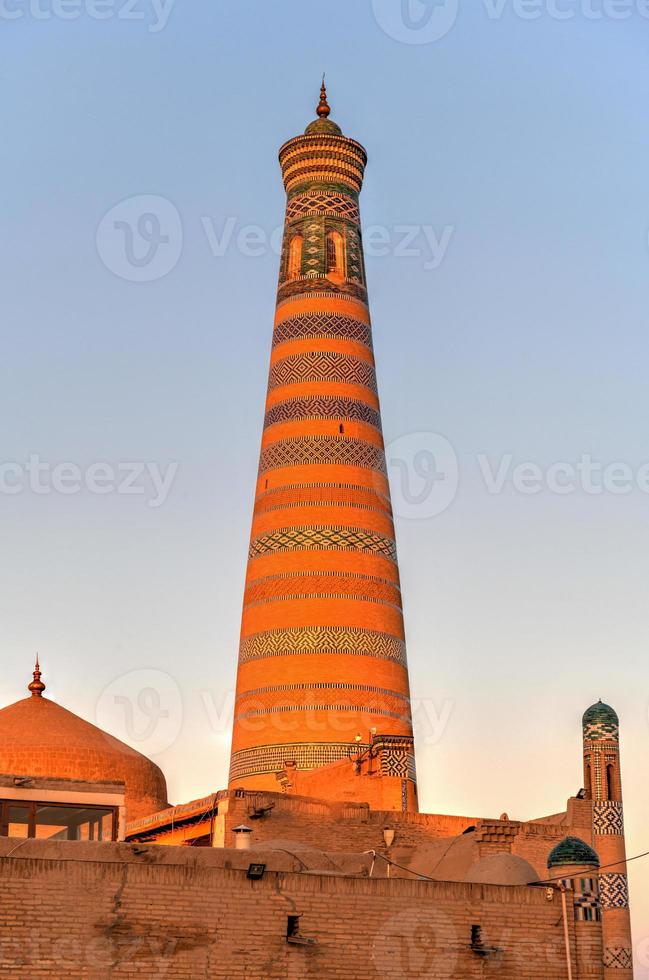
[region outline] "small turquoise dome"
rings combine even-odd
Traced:
[[[591,865],[599,868],[600,862],[597,853],[587,844],[579,838],[567,837],[553,849],[548,858],[548,869],[570,865]]]
[[[619,720],[616,711],[610,706],[600,701],[587,709],[583,717],[583,725],[584,737],[591,740],[617,739],[619,735]]]

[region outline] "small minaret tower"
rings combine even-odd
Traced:
[[[593,846],[599,856],[602,869],[599,876],[604,952],[604,977],[608,980],[626,980],[633,977],[633,960],[624,828],[619,742],[619,719],[613,708],[601,701],[587,709],[583,717],[584,781],[586,797],[592,802],[593,822]]]
[[[349,779],[361,771],[388,777],[395,792],[385,808],[415,808],[413,738],[397,554],[384,450],[360,225],[359,199],[367,158],[364,148],[332,122],[324,80],[316,117],[303,134],[286,142],[279,152],[287,203],[270,368],[243,609],[230,776],[231,788],[279,790],[283,770],[310,774],[311,795],[327,796],[327,773],[314,785],[314,770],[348,763]]]

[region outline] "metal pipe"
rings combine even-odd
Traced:
[[[567,903],[566,898],[567,888],[563,884],[561,888],[564,931],[564,936],[565,942],[568,980],[573,980],[570,944],[568,922]]]

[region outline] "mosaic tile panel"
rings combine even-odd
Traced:
[[[624,833],[624,827],[623,808],[621,803],[607,801],[593,803],[593,826],[595,835],[610,836],[622,836]]]
[[[627,875],[622,873],[611,873],[605,872],[600,874],[600,892],[602,908],[607,909],[625,909],[629,908],[629,891]]]
[[[610,969],[621,969],[630,970],[633,966],[633,957],[631,948],[621,947],[606,947],[604,951],[603,962],[604,966]]]

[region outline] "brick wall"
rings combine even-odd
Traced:
[[[501,980],[564,980],[566,971],[559,895],[549,902],[544,889],[334,876],[295,873],[296,860],[285,854],[133,845],[0,840],[0,972],[4,978],[90,980],[172,977],[176,980],[215,978],[222,980],[337,980],[406,980],[410,978],[497,978]],[[286,943],[287,916],[300,915],[300,934],[316,940],[313,945],[296,946]],[[500,952],[486,957],[470,949],[472,926],[480,925],[483,947],[498,947]],[[253,859],[265,862],[269,868],[261,881],[248,881],[244,870]],[[597,977],[596,964],[587,963],[575,977]],[[571,944],[575,946],[575,924],[571,914],[569,924]]]

